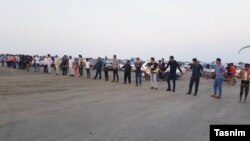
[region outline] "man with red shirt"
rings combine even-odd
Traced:
[[[236,66],[232,63],[231,62],[231,67],[232,79],[234,79],[236,75],[236,70],[237,72]]]

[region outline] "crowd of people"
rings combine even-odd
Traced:
[[[82,55],[79,55],[78,58],[74,58],[71,56],[63,56],[61,59],[57,56],[53,57],[49,54],[44,58],[43,71],[44,73],[51,74],[54,67],[57,76],[62,72],[62,75],[68,75],[68,71],[70,76],[79,77],[83,78],[84,70],[85,68],[87,76],[86,75],[87,79],[90,79],[90,59],[83,59]],[[150,75],[150,82],[151,86],[150,89],[154,90],[158,90],[157,77],[161,77],[165,74],[165,70],[166,70],[170,67],[167,79],[167,87],[166,91],[170,91],[175,92],[176,90],[177,69],[182,73],[183,73],[179,65],[175,59],[174,61],[174,56],[170,56],[169,61],[165,65],[164,59],[160,60],[158,64],[154,57],[150,57],[150,62],[146,65]],[[7,66],[8,68],[21,69],[28,71],[31,71],[31,67],[33,66],[35,72],[40,72],[40,57],[37,55],[32,56],[26,55],[5,55],[2,60],[2,67]],[[225,70],[220,58],[216,58],[216,63],[215,72],[209,77],[214,78],[214,93],[210,96],[220,100],[222,96],[222,88],[223,80],[225,73],[229,78],[229,76],[234,78],[236,74],[236,71],[233,64],[228,64]],[[195,89],[193,95],[197,97],[199,86],[200,78],[202,75],[203,68],[196,58],[193,58],[192,63],[190,66],[192,73],[189,84],[189,89],[186,95],[191,95],[193,86],[195,83]],[[239,102],[242,102],[243,93],[245,92],[244,102],[245,104],[249,92],[250,70],[249,71],[250,65],[245,63],[245,69],[238,74],[241,79],[240,98]],[[96,73],[94,79],[102,79],[102,71],[104,71],[105,79],[107,81],[109,81],[109,69],[103,62],[99,56],[96,63],[93,67],[96,69]],[[142,63],[140,58],[136,58],[135,64],[135,86],[142,86],[142,73],[146,70],[142,70]],[[112,64],[113,78],[111,82],[119,82],[119,61],[116,55],[114,55],[112,60]],[[124,70],[124,84],[131,83],[131,73],[132,69],[131,62],[127,60],[127,63],[122,67]],[[171,89],[171,79],[173,82],[173,86]]]

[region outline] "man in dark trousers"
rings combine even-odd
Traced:
[[[100,57],[98,57],[98,60],[94,67],[95,69],[96,67],[96,74],[94,78],[95,80],[97,77],[99,73],[99,79],[101,79],[101,73],[103,65],[103,63]]]
[[[173,80],[173,92],[175,92],[176,83],[177,75],[176,73],[177,67],[182,74],[182,71],[179,66],[179,65],[175,59],[174,61],[174,56],[170,56],[170,60],[167,65],[166,70],[167,70],[170,65],[170,70],[167,81],[168,85],[168,87],[167,91],[171,91],[170,79],[171,80]]]
[[[109,77],[108,70],[109,72],[107,65],[105,64],[103,69],[105,77],[105,81],[109,81]]]
[[[134,86],[138,86],[138,82],[140,87],[141,85],[141,80],[142,74],[141,67],[142,69],[142,64],[140,60],[140,58],[136,58],[135,68],[136,70],[135,71],[136,77],[135,75],[136,79],[136,85]]]
[[[113,81],[111,82],[115,82],[115,78],[117,78],[116,82],[118,83],[119,81],[118,68],[119,70],[119,60],[118,60],[116,55],[114,55],[113,58],[112,62],[113,74]]]
[[[68,60],[66,55],[65,54],[61,63],[61,68],[63,72],[62,75],[67,75],[68,65]]]
[[[193,63],[191,65],[190,70],[192,70],[192,75],[190,79],[189,89],[188,93],[185,93],[189,95],[192,93],[192,89],[194,82],[195,84],[195,91],[193,95],[196,96],[197,96],[199,84],[201,75],[201,71],[203,71],[203,68],[201,64],[200,65],[195,57],[193,60]]]
[[[127,62],[122,68],[124,68],[124,83],[125,85],[128,79],[129,85],[131,82],[131,70],[132,68],[129,59]]]

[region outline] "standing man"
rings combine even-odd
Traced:
[[[216,76],[215,77],[214,84],[214,94],[210,96],[215,98],[217,99],[221,99],[222,93],[223,76],[224,74],[224,67],[221,63],[221,59],[219,58],[217,58],[216,61],[215,71],[212,77]],[[219,95],[217,95],[217,88],[219,92]]]
[[[61,64],[62,71],[63,71],[62,75],[67,75],[68,65],[68,60],[66,55],[64,55],[63,60]]]
[[[26,61],[26,68],[27,72],[30,71],[31,66],[33,58],[31,57],[33,56],[28,56],[27,54],[26,58],[27,56]]]
[[[128,62],[121,68],[124,68],[124,84],[126,84],[127,83],[127,79],[129,84],[131,84],[131,72],[132,66],[131,68],[130,60],[126,61]]]
[[[239,102],[242,103],[242,98],[244,90],[245,90],[245,94],[244,103],[246,103],[246,101],[249,91],[249,87],[250,73],[250,69],[249,71],[250,66],[249,64],[245,64],[245,70],[240,71],[239,75],[241,78],[241,83],[240,94],[240,98]]]
[[[82,59],[82,55],[79,55],[79,71],[80,77],[83,77],[83,70],[85,63],[83,57]]]
[[[140,58],[136,58],[135,69],[136,67],[135,73],[136,81],[136,85],[134,86],[138,86],[138,81],[141,87],[141,80],[142,74],[141,67],[142,69],[142,64],[140,60]]]
[[[60,59],[56,54],[55,59],[55,65],[56,75],[59,75],[60,71],[60,67],[61,61]]]
[[[237,70],[236,66],[232,63],[230,63],[231,67],[232,78],[230,79],[234,80],[237,72]]]
[[[109,81],[109,76],[108,72],[109,70],[106,64],[105,64],[103,69],[105,77],[105,81]]]
[[[20,68],[19,63],[20,65],[20,55],[16,55],[16,69],[19,69]]]
[[[40,63],[40,58],[37,54],[35,57],[34,55],[34,66],[35,70],[33,71],[37,72],[40,72],[40,66],[39,61]]]
[[[48,73],[48,57],[47,55],[44,59],[44,73]]]
[[[90,79],[90,62],[88,58],[86,60],[85,66],[87,74],[87,79]]]
[[[158,90],[157,79],[158,69],[159,71],[158,63],[155,62],[155,58],[153,57],[151,57],[151,61],[146,65],[149,67],[150,71],[150,76],[151,84],[151,88],[149,89],[153,89]]]
[[[96,74],[94,78],[95,80],[97,77],[99,73],[99,79],[101,79],[101,73],[103,65],[103,63],[100,57],[98,57],[98,60],[94,67],[95,69],[96,67]]]
[[[51,74],[51,67],[53,63],[53,61],[50,55],[51,54],[46,55],[48,56],[47,60],[48,58],[47,62],[48,60],[47,66],[48,64],[48,73]]]
[[[2,68],[3,66],[4,68],[5,56],[6,55],[2,56],[1,60],[2,64]]]
[[[79,72],[81,79],[83,76],[83,70],[84,64],[85,64],[83,59],[81,54],[80,56],[79,54]]]
[[[68,65],[69,63],[69,68],[70,76],[74,76],[74,71],[73,66],[74,60],[71,55],[70,57],[69,55],[69,60]]]
[[[113,81],[111,82],[115,82],[115,78],[117,78],[116,81],[118,84],[119,80],[118,70],[119,68],[119,62],[116,55],[115,56],[114,54],[112,63],[113,73]]]
[[[190,79],[189,90],[187,94],[189,95],[192,93],[192,89],[194,82],[195,84],[195,91],[193,95],[196,96],[197,96],[199,84],[201,75],[201,71],[203,71],[203,68],[201,64],[200,65],[195,57],[193,60],[193,63],[191,65],[190,70],[192,70],[192,75]]]
[[[167,79],[168,87],[167,91],[171,91],[170,79],[171,80],[173,80],[173,92],[175,92],[176,83],[177,75],[176,73],[177,67],[182,74],[182,70],[181,70],[179,65],[175,59],[174,61],[174,56],[170,56],[170,60],[167,65],[166,69],[168,69],[169,65],[170,67],[170,71]]]

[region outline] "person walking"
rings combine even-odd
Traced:
[[[168,85],[168,87],[167,91],[171,91],[170,79],[171,80],[173,80],[173,87],[172,91],[175,92],[176,84],[177,75],[176,72],[177,68],[180,72],[181,74],[182,72],[182,70],[181,70],[179,65],[177,61],[175,59],[174,61],[174,56],[170,56],[170,59],[167,65],[166,70],[167,70],[170,65],[170,71],[168,75],[167,81]]]
[[[214,94],[210,96],[215,98],[217,99],[221,99],[222,93],[223,76],[224,74],[224,67],[221,63],[221,59],[219,58],[217,58],[216,61],[215,72],[210,76],[215,78],[214,83]],[[217,94],[217,89],[219,93],[219,95],[217,95]]]
[[[142,79],[141,81],[142,74],[141,67],[142,69],[142,64],[140,58],[136,58],[135,68],[135,72],[136,84],[135,86],[141,86],[142,82],[141,84]]]
[[[247,98],[249,91],[249,84],[250,76],[250,72],[249,68],[250,70],[250,66],[249,64],[245,64],[245,69],[241,71],[240,70],[239,76],[241,79],[240,95],[240,99],[239,102],[242,103],[242,98],[244,90],[245,90],[245,94],[244,103],[246,103]]]
[[[56,75],[59,75],[60,71],[60,67],[61,61],[60,59],[56,54],[55,59],[55,67]]]
[[[88,58],[86,60],[85,66],[87,74],[87,79],[90,79],[90,62]]]
[[[150,74],[151,88],[149,89],[153,89],[158,90],[157,79],[158,69],[159,71],[158,63],[155,62],[155,58],[153,57],[151,57],[151,61],[146,65],[148,66],[150,70]]]
[[[115,82],[115,78],[117,83],[119,82],[118,68],[119,70],[119,62],[116,55],[114,55],[113,58],[112,62],[113,74],[113,81],[111,82]]]
[[[94,67],[95,69],[96,67],[96,74],[94,78],[95,80],[97,77],[99,73],[99,79],[102,79],[101,74],[102,69],[103,65],[103,63],[100,57],[98,57],[98,60]]]
[[[129,84],[131,84],[131,72],[132,68],[130,62],[130,60],[126,61],[128,62],[121,68],[124,68],[124,84],[126,84],[127,83],[127,79]]]
[[[195,57],[193,60],[193,62],[190,67],[190,70],[192,70],[192,75],[190,79],[189,87],[189,91],[187,93],[189,96],[192,92],[192,88],[194,83],[195,83],[195,91],[193,95],[196,96],[197,96],[199,85],[201,75],[201,71],[203,71],[203,68],[201,64],[200,65]]]

